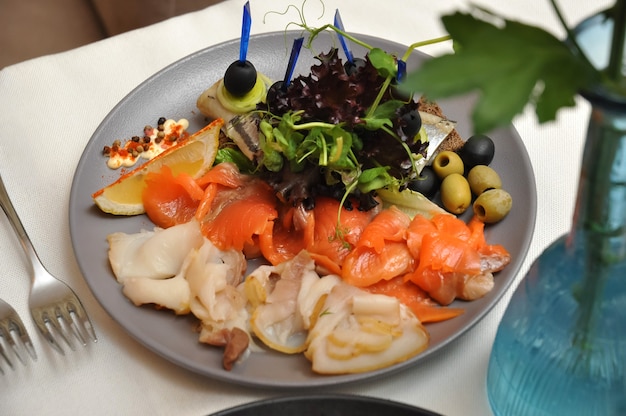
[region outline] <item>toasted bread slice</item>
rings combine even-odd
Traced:
[[[458,151],[464,146],[464,141],[456,129],[453,129],[450,133],[442,143],[438,149],[438,151],[450,150],[451,151]],[[441,108],[436,102],[429,100],[422,96],[419,101],[419,110],[428,113],[444,118],[446,117]]]

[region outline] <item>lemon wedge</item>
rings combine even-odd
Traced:
[[[169,166],[175,176],[184,172],[195,178],[202,176],[213,166],[219,145],[219,136],[220,130],[224,123],[222,119],[217,119],[192,135],[184,142],[165,151],[142,165],[127,173],[111,184],[93,193],[92,197],[95,203],[102,211],[116,215],[137,215],[145,212],[142,200],[142,194],[145,187],[145,178],[148,173],[157,172],[165,165]]]

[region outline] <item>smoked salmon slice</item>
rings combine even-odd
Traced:
[[[205,216],[201,220],[201,231],[214,245],[223,250],[232,249],[241,250],[258,244],[258,236],[271,231],[273,222],[278,216],[276,208],[276,199],[272,189],[266,182],[259,180],[246,181],[245,186],[234,188],[221,187],[212,197],[210,208]]]
[[[241,174],[237,166],[231,163],[221,163],[214,166],[202,176],[195,180],[200,187],[204,188],[209,184],[218,184],[230,188],[235,188],[244,186],[247,181],[251,179],[251,177],[246,175]]]
[[[312,211],[313,231],[312,238],[306,242],[306,249],[311,253],[325,256],[332,261],[340,265],[355,246],[360,239],[365,228],[371,221],[375,211],[361,211],[356,208],[349,210],[341,207],[340,202],[335,199],[327,197],[317,197],[315,206]]]
[[[426,292],[441,305],[447,305],[458,298],[469,300],[482,296],[493,287],[493,273],[497,268],[490,266],[490,262],[499,265],[508,264],[510,256],[502,246],[491,246],[487,244],[484,235],[484,225],[475,217],[467,224],[456,217],[440,214],[431,219],[434,229],[429,226],[421,219],[415,218],[409,228],[409,243],[412,253],[418,257],[418,266],[413,272],[406,274],[405,279],[411,281]]]
[[[416,215],[408,226],[407,233],[407,245],[411,253],[415,258],[419,257],[423,236],[437,231],[435,224],[429,219],[420,215]]]
[[[372,247],[378,254],[382,251],[386,243],[390,241],[405,241],[407,237],[407,230],[411,220],[409,216],[393,205],[377,214],[364,230],[357,244],[359,246]]]
[[[392,241],[386,243],[379,253],[373,248],[362,246],[358,246],[347,256],[343,264],[342,273],[342,278],[345,282],[358,287],[366,287],[384,280],[388,280],[398,276],[403,275],[411,271],[414,266],[414,259],[411,255],[405,242],[401,242]]]
[[[464,313],[464,309],[460,308],[443,307],[432,300],[432,299],[426,292],[410,281],[406,281],[402,275],[389,280],[383,280],[370,286],[364,288],[367,292],[381,294],[395,297],[410,308],[422,323],[430,323],[443,321],[451,319]]]
[[[169,166],[164,166],[157,172],[152,172],[147,174],[145,180],[146,186],[142,194],[142,201],[147,215],[154,224],[162,228],[168,228],[175,225],[185,223],[193,218],[204,192],[189,174],[182,173],[174,177]]]
[[[359,287],[366,287],[383,280],[388,280],[412,271],[414,267],[414,259],[406,243],[407,229],[411,221],[409,216],[392,205],[391,207],[378,213],[365,228],[356,246],[347,256],[343,265],[342,277],[346,282]]]
[[[298,253],[306,248],[307,234],[312,232],[308,230],[313,226],[308,226],[302,229],[294,225],[293,220],[294,216],[292,211],[287,211],[292,214],[283,216],[283,221],[274,221],[265,232],[259,235],[259,246],[261,253],[265,259],[269,261],[272,265],[276,265],[294,258]],[[311,221],[306,224],[312,224]]]
[[[271,230],[260,237],[261,250],[265,258],[274,265],[292,258],[299,253],[302,249],[306,249],[318,265],[333,273],[339,274],[344,260],[359,240],[363,231],[377,211],[369,212],[364,212],[357,209],[347,210],[340,207],[340,202],[332,198],[324,197],[317,197],[315,207],[311,210],[307,211],[300,207],[281,211],[281,220],[275,222]]]

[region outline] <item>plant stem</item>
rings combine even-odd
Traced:
[[[381,87],[374,101],[370,107],[366,115],[366,118],[371,118],[373,115],[376,109],[380,103],[387,89],[391,83],[393,77],[391,75],[386,78]]]
[[[332,30],[341,35],[345,38],[358,45],[368,50],[374,49],[372,48],[374,47],[358,39],[338,28],[331,24],[327,24],[318,28],[311,28],[303,24],[295,24],[310,32],[310,35],[307,43],[307,47],[311,47],[313,40],[318,34],[327,30],[328,29]]]
[[[559,20],[566,32],[568,38],[572,43],[574,47],[578,52],[580,57],[591,67],[594,68],[593,64],[589,60],[587,56],[582,49],[578,43],[575,35],[565,20],[563,15],[555,0],[550,0],[554,10]],[[622,0],[616,0],[619,1],[624,1]]]
[[[406,61],[414,49],[425,46],[446,41],[450,40],[453,38],[449,35],[445,35],[440,37],[414,43],[409,46],[406,52],[402,58],[402,60]]]
[[[622,68],[624,64],[624,51],[626,32],[626,0],[617,0],[611,11],[613,23],[613,33],[611,45],[609,64],[607,70],[608,76],[615,82],[619,84],[622,82],[624,74],[622,72]]]

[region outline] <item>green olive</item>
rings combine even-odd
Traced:
[[[452,173],[444,178],[441,184],[440,190],[442,203],[446,210],[454,214],[461,214],[471,205],[471,193],[469,185],[465,177],[458,173]]]
[[[435,172],[440,179],[443,179],[449,175],[453,173],[457,173],[462,175],[464,172],[464,167],[463,162],[460,156],[456,153],[452,151],[443,151],[437,154],[433,162],[432,166]]]
[[[484,165],[477,165],[468,172],[467,177],[472,192],[477,196],[481,195],[485,191],[491,189],[498,189],[502,188],[502,183],[499,175],[495,170],[488,166]]]
[[[478,219],[486,223],[494,223],[503,219],[509,212],[512,206],[512,198],[509,193],[501,189],[489,189],[478,196],[473,205],[474,214],[478,217]]]

